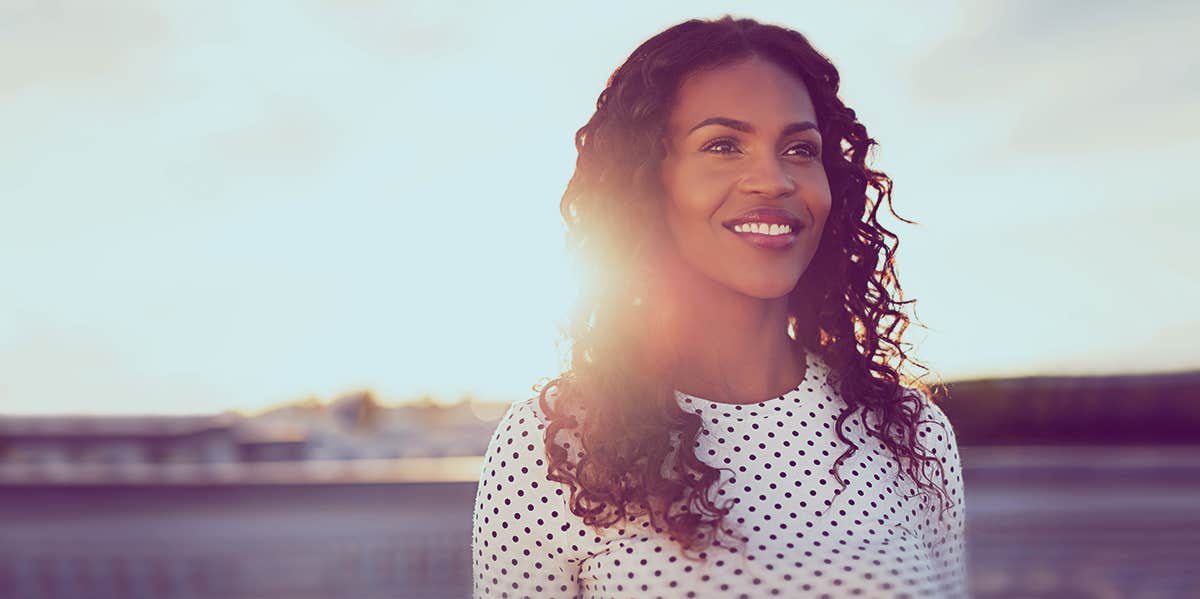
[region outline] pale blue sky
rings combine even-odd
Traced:
[[[1199,367],[1200,273],[1193,246],[1200,209],[1190,177],[1200,148],[1200,73],[1191,30],[1200,12],[1188,3],[928,2],[915,9],[882,3],[698,3],[606,2],[567,10],[563,4],[340,2],[117,2],[0,1],[0,413],[193,413],[263,405],[369,387],[389,401],[430,393],[451,400],[463,393],[504,401],[530,396],[530,384],[558,373],[553,330],[571,295],[557,205],[574,162],[572,134],[588,117],[607,76],[641,40],[685,18],[733,13],[791,26],[805,33],[842,70],[843,96],[881,143],[874,165],[894,176],[898,211],[922,224],[899,225],[901,280],[930,331],[910,330],[920,356],[944,378],[1043,373],[1131,372]]]

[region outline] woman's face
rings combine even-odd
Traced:
[[[814,105],[803,82],[772,63],[753,57],[718,68],[699,72],[686,79],[679,89],[668,121],[667,152],[660,171],[665,191],[665,221],[679,255],[685,263],[715,282],[747,296],[763,299],[777,298],[790,293],[815,254],[831,205],[831,194],[820,154],[822,146]]]

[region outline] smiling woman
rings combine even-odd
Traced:
[[[578,164],[560,205],[585,283],[567,332],[572,348],[570,369],[509,410],[490,442],[474,511],[474,589],[476,597],[702,597],[965,596],[964,505],[954,429],[920,383],[900,376],[907,357],[901,337],[908,323],[893,262],[897,238],[875,219],[880,206],[891,206],[890,178],[864,164],[872,138],[838,97],[838,72],[801,34],[786,28],[728,18],[680,23],[645,42],[613,74],[590,121],[577,132]]]
[[[803,83],[766,59],[751,57],[715,70],[701,71],[687,78],[680,87],[667,125],[666,154],[661,164],[665,220],[683,258],[698,272],[747,296],[766,300],[787,296],[815,255],[831,204],[828,181],[820,158],[821,136],[817,129],[815,107]]]

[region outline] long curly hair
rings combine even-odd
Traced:
[[[657,311],[645,303],[665,227],[662,210],[664,191],[659,177],[667,119],[680,83],[691,73],[755,56],[772,62],[803,81],[815,105],[833,204],[815,256],[788,298],[788,335],[806,350],[820,355],[830,368],[830,381],[848,406],[837,419],[837,434],[848,448],[829,469],[843,491],[847,483],[837,474],[840,464],[859,449],[842,431],[845,420],[859,410],[876,415],[874,426],[863,417],[867,433],[881,440],[920,489],[946,499],[945,489],[924,480],[922,463],[934,463],[944,486],[942,463],[918,444],[918,419],[929,388],[913,377],[901,382],[900,371],[907,362],[928,370],[905,354],[911,345],[900,340],[910,321],[895,270],[897,236],[876,221],[883,204],[898,218],[891,204],[891,178],[866,166],[868,151],[876,142],[838,96],[839,75],[833,64],[795,30],[727,16],[716,20],[690,20],[667,29],[641,44],[611,76],[589,121],[576,133],[577,164],[559,206],[567,227],[567,245],[582,272],[579,296],[559,333],[570,346],[568,368],[558,377],[533,387],[549,423],[544,431],[549,479],[570,485],[569,508],[596,530],[648,515],[655,529],[666,532],[688,553],[718,543],[730,505],[717,505],[709,494],[720,481],[719,471],[690,452],[702,425],[700,417],[682,410],[676,400],[669,335],[660,334]]]

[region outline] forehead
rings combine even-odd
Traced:
[[[727,65],[699,71],[686,78],[679,88],[670,114],[668,126],[672,133],[685,134],[693,125],[706,118],[720,116],[746,121],[760,130],[768,131],[780,128],[789,123],[807,120],[817,122],[815,108],[804,83],[796,76],[770,62],[757,57],[751,57]]]

